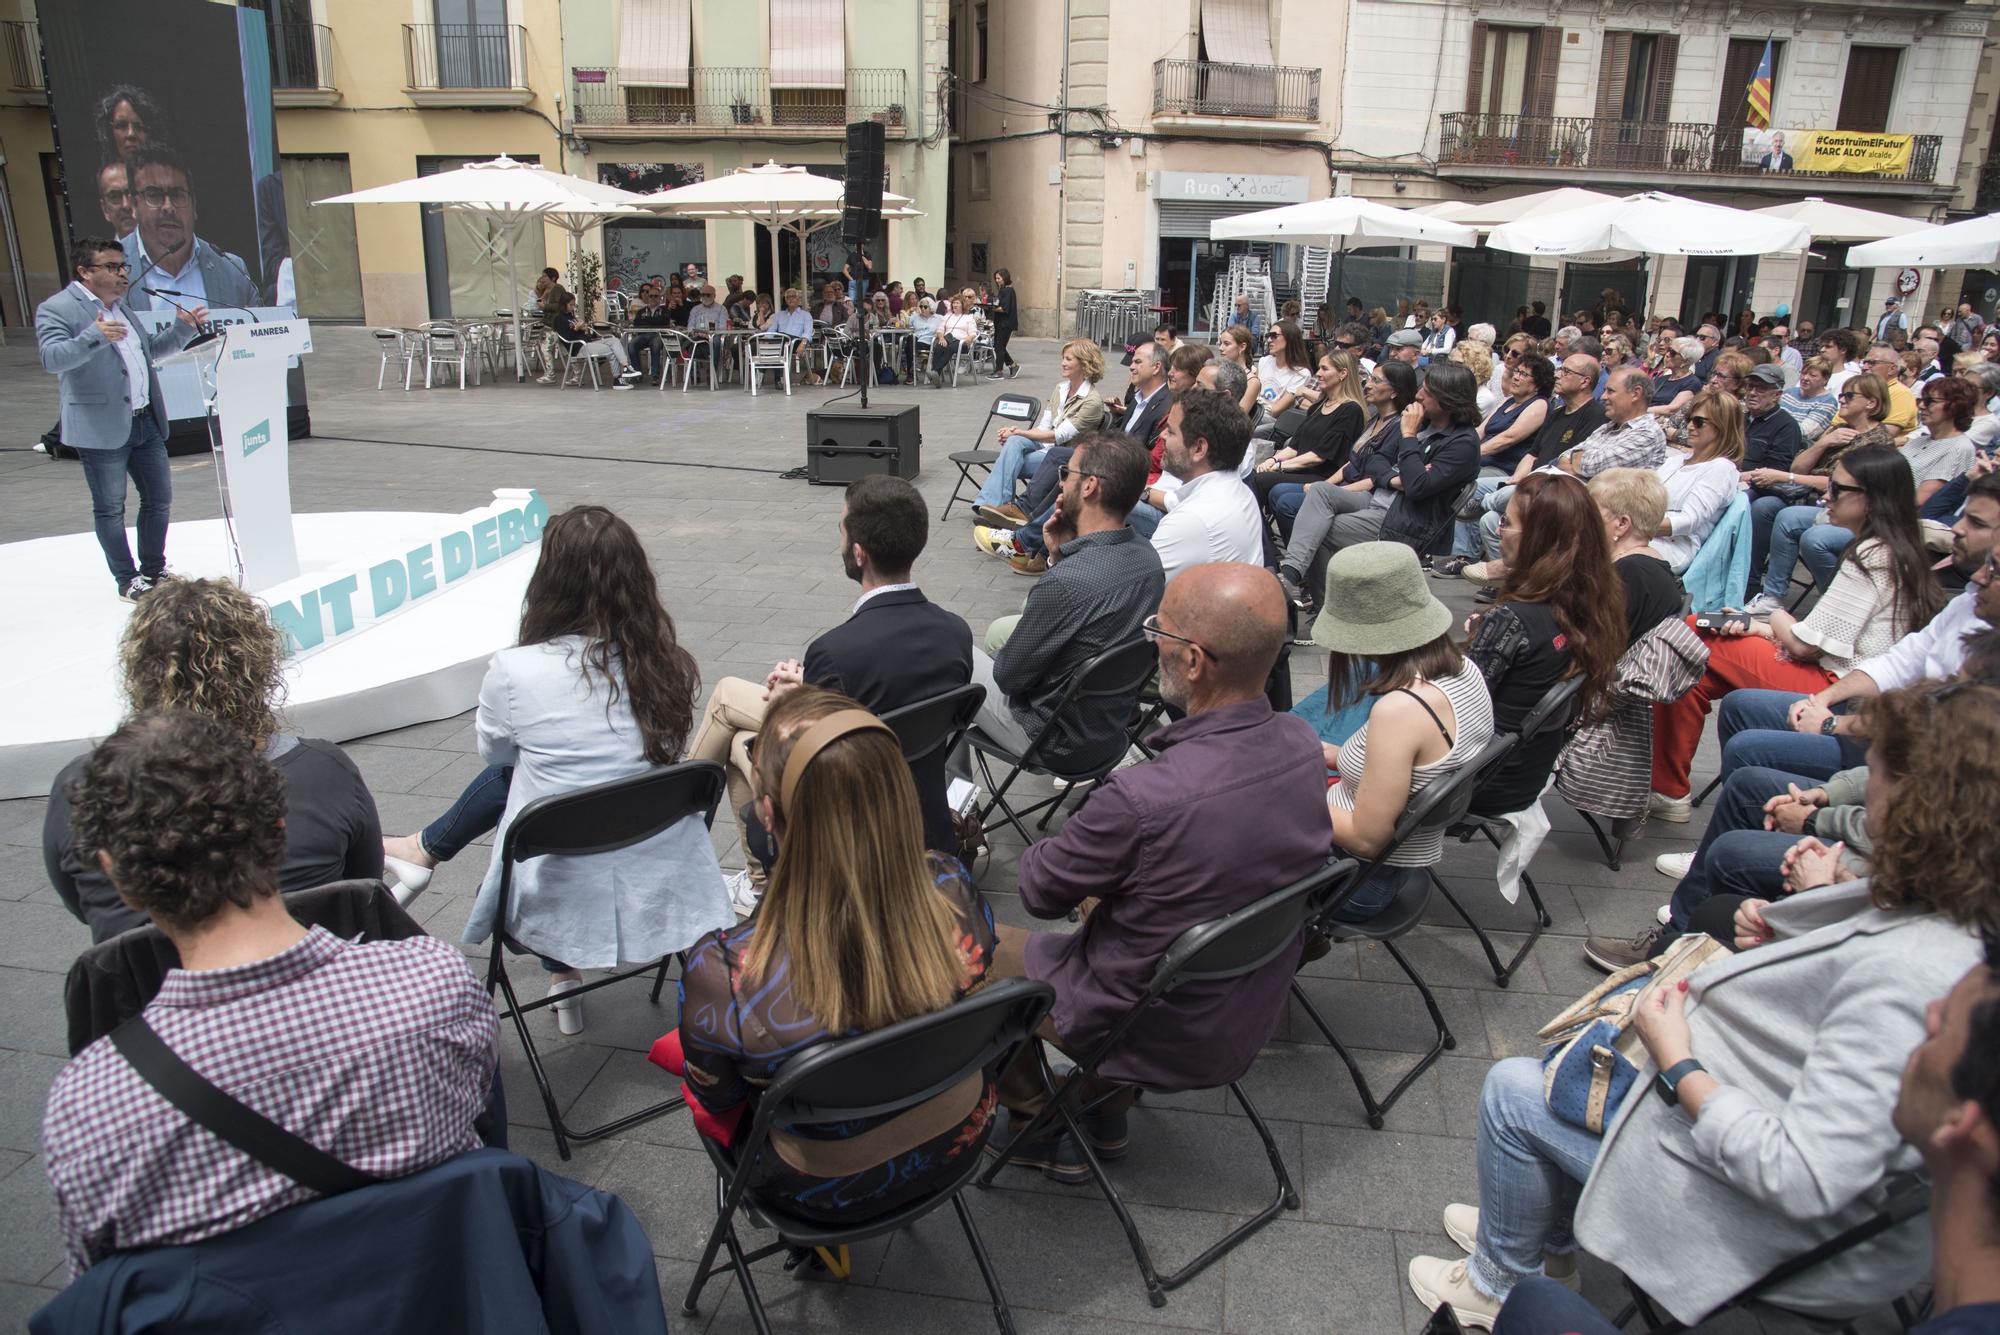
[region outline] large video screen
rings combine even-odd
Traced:
[[[74,236],[63,239],[62,252],[86,236],[116,238],[132,266],[128,303],[135,311],[170,318],[176,307],[206,306],[217,326],[296,315],[271,89],[271,33],[263,12],[199,0],[93,0],[88,4],[44,5],[40,22],[54,131]],[[175,445],[205,443],[203,395],[191,363],[160,368]],[[307,435],[304,376],[295,368],[290,377],[289,414],[293,436]]]

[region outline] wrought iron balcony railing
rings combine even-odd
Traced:
[[[0,24],[0,45],[4,43],[10,88],[45,92],[37,23],[33,21],[10,20]]]
[[[283,90],[333,90],[331,30],[327,25],[306,23],[277,23],[270,26],[274,87]]]
[[[407,88],[418,91],[503,90],[525,91],[525,26],[512,24],[458,23],[454,24],[403,24]]]
[[[1319,114],[1320,69],[1304,67],[1268,66],[1165,58],[1156,60],[1153,114],[1283,120],[1317,122]]]
[[[709,130],[753,126],[836,131],[851,121],[882,120],[893,134],[906,120],[906,71],[899,68],[848,69],[844,88],[821,89],[772,87],[768,68],[709,66],[690,69],[687,86],[626,85],[617,67],[579,67],[573,70],[572,118],[577,130],[612,129]]]

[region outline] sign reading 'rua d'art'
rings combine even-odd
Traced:
[[[264,591],[273,619],[286,637],[290,658],[297,659],[332,645],[521,554],[538,545],[549,516],[547,503],[533,490],[496,490],[494,504],[461,515],[423,542],[399,552],[370,554],[334,572],[305,576]]]

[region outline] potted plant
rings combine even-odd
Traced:
[[[569,289],[576,297],[583,320],[587,322],[595,320],[602,293],[602,264],[598,254],[580,247],[570,258],[568,265]]]
[[[905,111],[903,105],[898,103],[892,103],[886,109],[884,113],[885,124],[892,127],[902,127],[905,122]]]

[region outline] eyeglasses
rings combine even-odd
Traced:
[[[1836,397],[1838,402],[1845,402],[1859,397],[1857,393],[1853,391],[1842,391]]]
[[[1069,460],[1059,464],[1058,475],[1059,481],[1067,481],[1073,474],[1080,477],[1102,479],[1104,475],[1084,471],[1080,469],[1073,469]]]
[[[1710,419],[1703,415],[1697,414],[1690,416],[1687,420],[1687,424],[1690,429],[1705,428],[1711,424]]]
[[[1187,644],[1219,663],[1221,658],[1206,647],[1191,638],[1167,631],[1160,626],[1158,615],[1154,614],[1143,620],[1141,629],[1149,642],[1156,643],[1163,638]]]
[[[1338,350],[1347,351],[1352,351],[1357,349],[1361,346],[1357,343],[1336,341],[1333,346]]]
[[[130,202],[134,193],[129,189],[108,189],[101,192],[101,198],[107,202],[116,204]]]
[[[129,262],[120,261],[112,263],[94,264],[82,267],[93,269],[100,269],[113,272],[124,273],[129,273],[131,268]]]
[[[158,209],[171,202],[175,208],[184,208],[191,202],[193,195],[191,190],[185,187],[162,188],[156,187],[148,187],[135,192],[137,198],[149,208]]]
[[[1854,493],[1858,494],[1863,490],[1860,486],[1852,484],[1843,484],[1830,478],[1827,490],[1827,497],[1829,501],[1836,500],[1845,494]]]
[[[1503,360],[1514,361],[1519,361],[1525,354],[1519,349],[1505,349],[1502,354]]]

